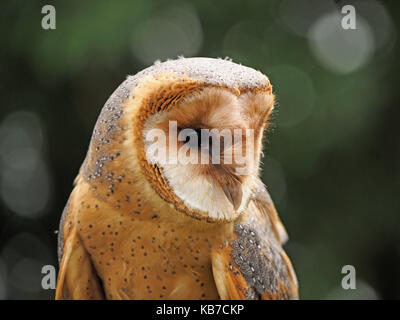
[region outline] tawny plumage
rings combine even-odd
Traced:
[[[124,81],[106,103],[96,124],[86,159],[81,168],[60,223],[59,244],[60,267],[56,295],[57,299],[266,299],[297,298],[297,282],[290,261],[280,245],[286,240],[286,232],[278,217],[268,193],[258,177],[263,134],[274,105],[274,98],[268,78],[258,71],[221,59],[197,58],[182,58],[157,64]],[[238,150],[218,136],[210,144],[221,141],[221,160],[226,160],[229,150],[234,153],[234,161],[214,163],[161,163],[150,151],[151,145],[146,138],[148,133],[155,129],[165,133],[168,154],[185,147],[200,156],[202,151],[175,136],[189,128],[197,134],[203,129],[229,130],[235,138],[236,129],[252,129],[253,137],[241,136],[243,143]],[[236,152],[240,153],[252,144],[252,153],[244,153],[246,168],[236,160]],[[177,124],[177,132],[169,130],[172,122]]]

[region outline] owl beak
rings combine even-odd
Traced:
[[[238,209],[242,201],[242,194],[243,196],[242,188],[240,183],[236,181],[233,181],[233,183],[221,184],[221,187],[225,195],[230,202],[233,206],[235,211]]]

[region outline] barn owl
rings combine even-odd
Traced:
[[[272,87],[267,77],[260,72],[224,59],[200,58],[179,58],[154,65],[126,79],[111,96],[103,108],[95,126],[87,155],[76,178],[74,188],[64,209],[60,223],[58,255],[60,262],[56,294],[56,299],[296,299],[298,295],[296,277],[290,261],[281,246],[288,237],[270,197],[259,177],[259,167],[263,136],[274,105]],[[150,139],[153,132],[164,134],[168,158],[183,149],[194,155],[210,154],[208,162],[161,161],[153,149],[158,139]],[[190,139],[179,137],[184,129],[201,138],[202,131],[209,130],[209,137],[193,144]],[[218,135],[222,131],[242,139],[241,143],[227,142]],[[226,162],[227,150],[232,151],[234,160]],[[239,161],[234,157],[240,154],[245,161]],[[252,152],[245,152],[248,146],[252,146]],[[216,148],[202,148],[214,144]]]

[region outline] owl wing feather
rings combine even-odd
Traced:
[[[285,237],[286,233],[268,193],[265,189],[256,193],[249,205],[249,209],[234,224],[233,233],[231,238],[213,248],[211,256],[213,275],[219,295],[221,299],[260,299],[264,300],[273,299],[298,299],[297,280],[291,263],[281,246],[281,242]]]
[[[71,199],[69,200],[63,213],[63,217],[60,224],[59,251],[60,267],[57,284],[56,295],[56,300],[67,300],[71,299],[76,300],[93,300],[104,299],[104,293],[98,277],[91,261],[90,257],[83,244],[79,236],[74,220],[73,195],[71,195]]]

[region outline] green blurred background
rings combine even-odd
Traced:
[[[260,70],[269,76],[278,99],[278,107],[268,137],[262,174],[290,236],[286,249],[294,264],[300,284],[300,296],[304,299],[387,299],[400,298],[399,167],[400,160],[399,127],[400,112],[398,23],[400,4],[394,1],[300,1],[296,0],[244,1],[89,1],[2,1],[0,7],[0,107],[0,299],[52,299],[55,291],[41,289],[42,265],[57,265],[56,250],[58,222],[63,208],[72,189],[72,183],[85,156],[95,121],[105,100],[125,78],[152,64],[156,60],[183,56],[231,57],[234,61]],[[344,4],[354,4],[357,14],[357,30],[342,30],[341,25],[341,9]],[[341,269],[344,265],[354,265],[357,273],[357,290],[343,290]],[[43,30],[41,7],[50,3],[56,7],[56,30]]]

